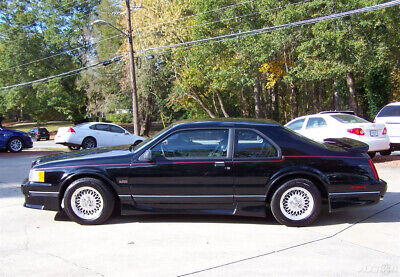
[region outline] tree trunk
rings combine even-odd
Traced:
[[[333,93],[332,98],[333,96],[332,102],[334,110],[339,110],[339,94],[337,90],[337,82],[338,81],[334,80],[333,85]]]
[[[358,112],[358,107],[356,93],[354,77],[352,73],[347,73],[346,78],[347,83],[348,87],[348,93],[349,91],[348,97],[349,105],[349,109],[353,111],[357,114]]]
[[[247,100],[245,96],[245,88],[246,87],[242,86],[241,91],[241,102],[240,104],[241,110],[243,117],[249,117],[249,110],[247,106]]]
[[[187,95],[197,101],[201,106],[207,113],[211,118],[216,118],[216,115],[211,111],[197,94],[193,91],[192,92],[192,93],[185,92]]]
[[[261,116],[261,106],[260,99],[261,85],[259,80],[258,77],[256,77],[254,87],[254,91],[253,89],[254,94],[255,112],[255,116],[256,118],[260,118]]]
[[[292,113],[292,119],[298,117],[298,93],[297,88],[293,81],[290,81],[291,95]]]
[[[226,111],[223,101],[222,97],[219,91],[217,89],[216,91],[217,97],[222,111],[224,116],[224,117],[228,118],[229,116],[229,115]]]
[[[272,114],[272,119],[278,121],[279,121],[279,117],[280,113],[279,108],[279,97],[278,90],[277,86],[273,86],[275,87],[272,90],[271,98]],[[283,104],[283,101],[282,102]]]

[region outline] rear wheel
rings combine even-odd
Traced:
[[[87,137],[83,140],[82,144],[82,148],[85,149],[95,148],[97,145],[97,144],[96,140],[92,137]]]
[[[21,139],[14,137],[16,138],[11,138],[8,142],[7,147],[10,152],[17,152],[21,151],[23,147],[23,143]]]
[[[79,150],[80,148],[80,146],[69,146],[67,147],[71,150]]]
[[[312,182],[306,179],[302,179],[293,179],[286,182],[274,192],[271,202],[271,210],[276,220],[280,223],[289,226],[297,226],[295,227],[307,226],[314,222],[317,219],[321,209],[321,196],[318,190]]]
[[[83,178],[75,181],[68,187],[65,193],[64,198],[65,211],[70,219],[80,224],[89,225],[101,224],[109,218],[113,212],[115,203],[113,195],[111,191],[104,183],[97,179],[91,178]]]
[[[384,151],[380,151],[380,155],[385,156],[391,155],[392,151],[390,150],[386,150]]]
[[[368,156],[369,155],[371,159],[375,157],[376,153],[377,152],[368,152]]]

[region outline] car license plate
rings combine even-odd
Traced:
[[[377,137],[378,135],[378,134],[377,130],[370,130],[370,136],[373,137]]]

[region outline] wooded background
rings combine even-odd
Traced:
[[[178,1],[174,0],[143,0],[141,9],[135,10],[132,15],[134,41],[136,54],[136,69],[142,134],[147,134],[151,121],[159,121],[161,116],[168,122],[184,118],[245,117],[268,118],[284,123],[298,116],[326,110],[353,110],[361,116],[370,119],[387,103],[400,99],[400,7],[394,7],[323,22],[252,35],[161,50],[142,51],[151,48],[284,24],[364,7],[384,2],[361,0],[347,1],[341,0],[277,1],[267,0],[233,1],[201,0]],[[94,20],[103,19],[124,30],[126,25],[125,2],[109,0],[18,0],[7,0],[0,3],[0,88],[66,72],[123,54],[128,51],[126,38],[108,26],[91,26]],[[0,116],[10,120],[34,120],[40,122],[65,118],[77,122],[89,117],[99,120],[105,119],[117,122],[131,122],[131,114],[123,112],[131,110],[131,94],[128,71],[128,60],[124,58],[118,62],[85,70],[71,76],[0,91]]]

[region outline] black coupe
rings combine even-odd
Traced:
[[[319,215],[322,203],[327,203],[330,211],[378,203],[385,193],[387,186],[385,182],[379,179],[375,166],[367,154],[368,146],[350,139],[328,139],[323,145],[300,136],[272,121],[233,120],[225,121],[213,121],[177,123],[135,147],[104,148],[66,153],[43,157],[34,161],[28,179],[21,185],[25,198],[25,207],[58,211],[63,209],[71,219],[81,224],[99,224],[105,222],[116,207],[125,215],[172,213],[177,214],[216,214],[265,217],[269,208],[277,221],[288,226],[305,226],[311,224]]]

